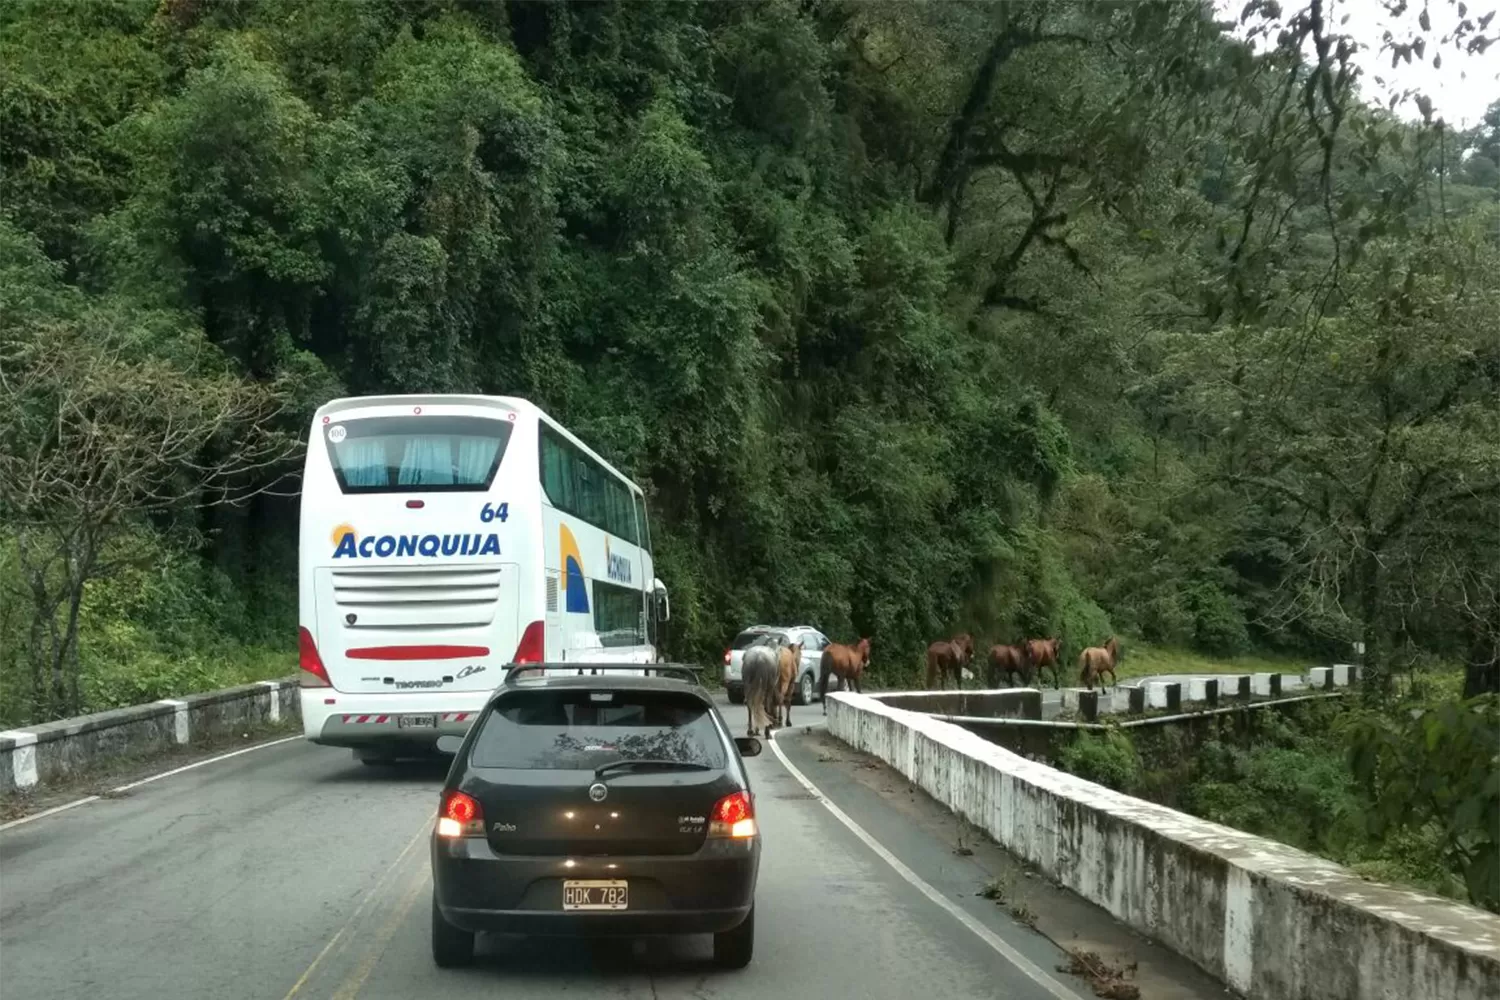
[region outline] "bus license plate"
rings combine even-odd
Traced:
[[[628,906],[628,883],[624,880],[565,880],[563,884],[563,909],[568,911],[585,910],[625,910]]]
[[[423,714],[419,715],[400,715],[397,719],[398,729],[413,728],[436,728],[436,716],[432,714]]]

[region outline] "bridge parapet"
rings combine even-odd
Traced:
[[[1500,916],[1428,894],[1372,883],[1336,864],[1302,851],[1120,793],[1012,753],[958,726],[866,696],[844,692],[828,696],[828,726],[834,737],[881,758],[949,808],[987,832],[1005,848],[1138,931],[1169,946],[1251,1000],[1386,1000],[1396,996],[1413,1000],[1492,1000],[1500,995]]]

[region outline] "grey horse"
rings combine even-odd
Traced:
[[[748,736],[755,736],[760,732],[769,738],[773,723],[773,718],[779,707],[779,694],[777,687],[779,668],[779,643],[760,641],[745,650],[742,662],[742,671],[748,720]]]

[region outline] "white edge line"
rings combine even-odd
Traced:
[[[245,754],[296,740],[305,739],[301,734],[254,745],[192,763],[111,789],[111,793],[125,792],[149,783],[210,764],[225,760]]]
[[[149,783],[207,765],[305,737],[297,735],[262,743],[198,761],[130,783],[111,789],[109,794],[125,792]],[[98,800],[101,796],[91,795],[1,824],[0,833]]]
[[[0,832],[51,816],[97,800],[99,796],[91,795],[86,797],[53,807],[0,825]]]
[[[769,742],[777,758],[793,777],[838,820],[904,879],[926,897],[951,915],[1034,982],[1059,1000],[1078,1000],[1081,995],[1047,973],[967,912],[951,901],[902,862],[828,798],[792,763],[772,738]]]

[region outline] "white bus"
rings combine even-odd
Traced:
[[[428,749],[444,734],[462,735],[510,663],[655,663],[658,631],[670,615],[666,591],[655,575],[643,492],[535,405],[518,398],[462,395],[397,395],[338,399],[317,409],[309,436],[301,495],[299,555],[300,693],[305,736],[314,743],[354,748],[357,757],[371,763],[392,759],[399,751]]]

